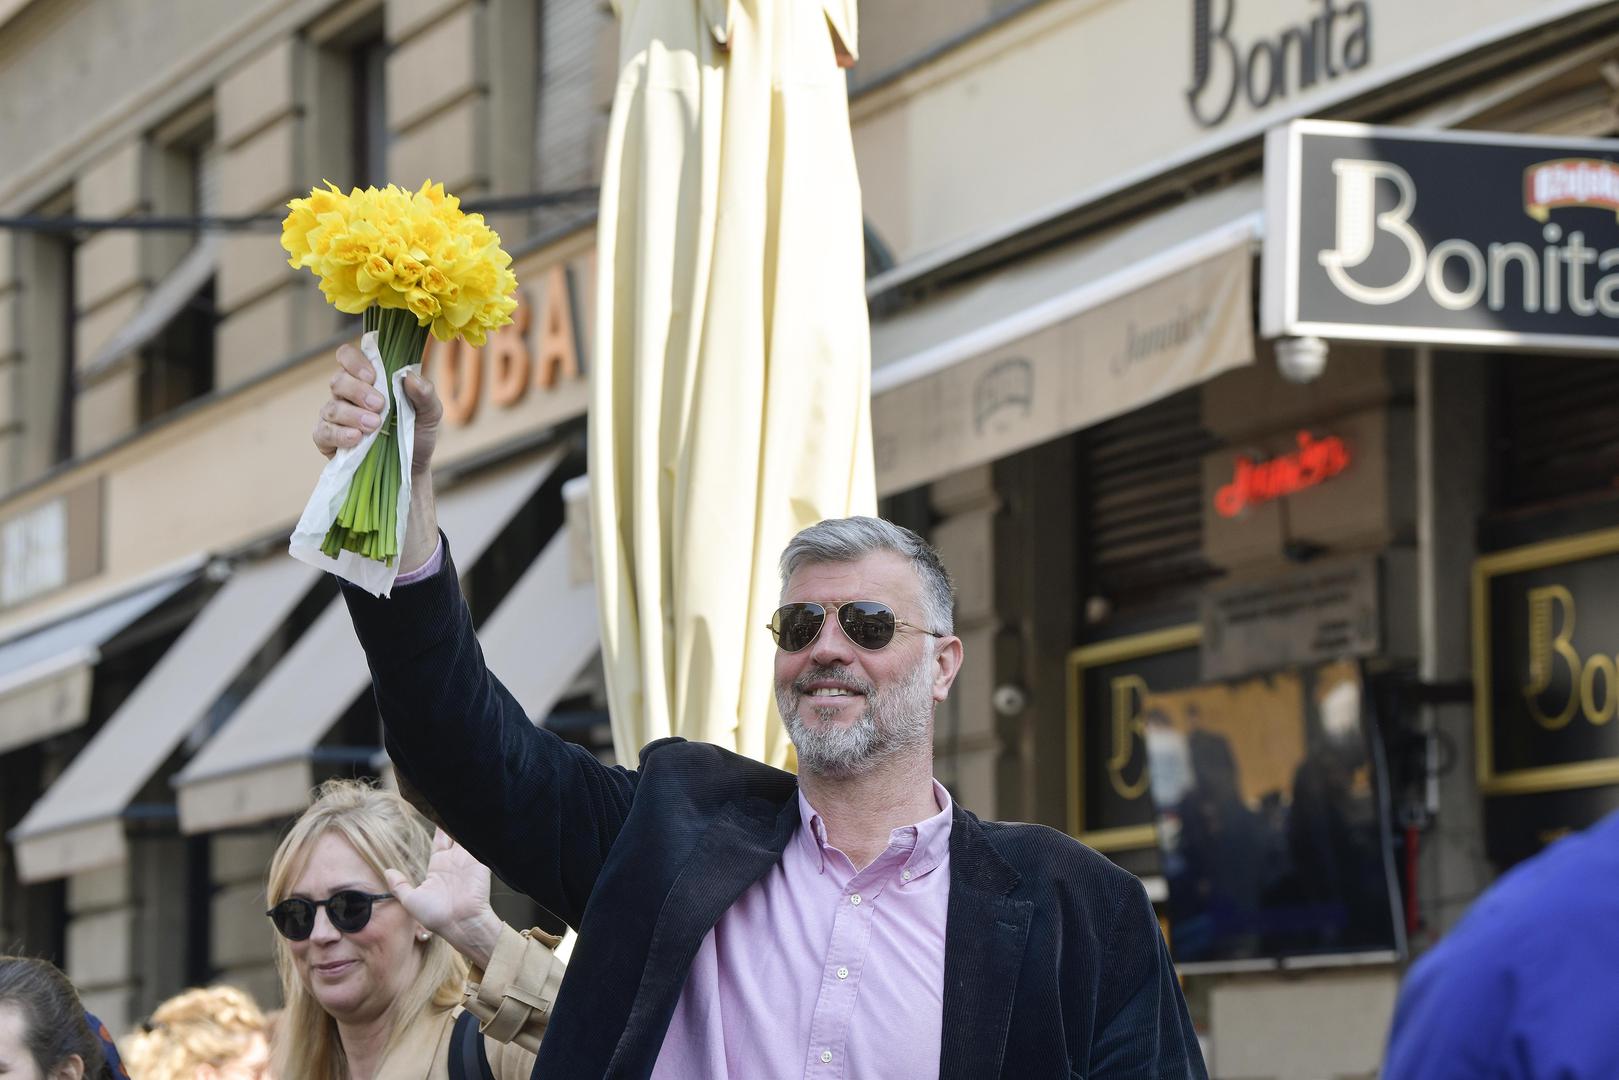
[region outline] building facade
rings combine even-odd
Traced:
[[[1613,136],[1619,4],[1586,0],[1352,0],[867,0],[849,93],[867,220],[875,449],[885,514],[929,534],[957,575],[966,666],[937,723],[938,776],[976,813],[1043,822],[1080,836],[1143,877],[1160,908],[1217,1076],[1372,1075],[1403,963],[1450,925],[1498,870],[1614,804],[1611,644],[1601,638],[1601,560],[1612,557],[1619,383],[1600,354],[1463,345],[1441,335],[1325,337],[1325,369],[1301,383],[1312,356],[1259,320],[1268,242],[1283,223],[1266,198],[1267,132],[1300,117],[1577,140]],[[261,877],[278,834],[321,778],[385,769],[363,666],[332,588],[279,555],[319,465],[305,440],[338,344],[354,334],[278,250],[279,207],[315,182],[441,181],[467,198],[525,195],[490,215],[516,257],[523,304],[516,324],[481,351],[432,347],[427,364],[447,403],[442,509],[492,663],[539,721],[600,746],[602,724],[588,560],[575,500],[594,314],[593,199],[618,61],[612,15],[594,0],[313,0],[251,4],[12,0],[0,6],[0,562],[0,940],[59,958],[100,1014],[130,1024],[186,983],[224,977],[275,999]],[[1313,753],[1352,689],[1364,758],[1347,762],[1339,797],[1390,894],[1374,904],[1378,931],[1274,949],[1260,931],[1210,937],[1168,836],[1197,832],[1172,772],[1219,742],[1242,769],[1234,818],[1284,854],[1306,777],[1330,773]],[[1540,687],[1522,737],[1482,675]],[[1334,871],[1294,867],[1288,888],[1309,889]],[[583,630],[556,637],[560,604]]]
[[[1287,252],[1348,251],[1343,190],[1315,189],[1292,213],[1266,196],[1282,161],[1264,135],[1302,117],[1532,138],[1540,160],[1614,161],[1613,5],[1236,4],[1030,5],[854,99],[868,214],[896,261],[874,277],[874,423],[882,492],[928,481],[928,506],[913,492],[894,499],[894,515],[915,514],[959,565],[983,551],[980,622],[970,624],[962,728],[941,730],[990,748],[998,813],[1059,824],[1142,876],[1156,899],[1215,1075],[1285,1077],[1374,1075],[1403,964],[1453,924],[1498,872],[1614,806],[1602,626],[1572,621],[1612,542],[1611,330],[1595,274],[1616,239],[1613,214],[1598,200],[1550,219],[1524,195],[1523,171],[1496,176],[1443,149],[1408,221],[1429,252],[1424,291],[1464,308],[1476,281],[1433,201],[1463,203],[1487,189],[1511,227],[1590,247],[1590,276],[1562,335],[1520,334],[1482,292],[1526,289],[1553,269],[1482,271],[1479,331],[1382,315],[1377,329],[1260,319],[1274,268]],[[1390,230],[1371,210],[1400,217],[1394,180],[1364,168],[1369,281],[1387,282]],[[1399,161],[1380,134],[1345,159]],[[1544,291],[1528,312],[1556,311]]]

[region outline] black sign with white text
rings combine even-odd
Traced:
[[[1573,140],[1477,133],[1429,132],[1299,120],[1271,132],[1267,140],[1263,320],[1265,336],[1296,336],[1591,351],[1619,350],[1619,140]]]

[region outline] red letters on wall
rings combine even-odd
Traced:
[[[1219,489],[1214,498],[1215,509],[1222,517],[1235,517],[1249,507],[1259,505],[1321,484],[1345,470],[1351,462],[1350,449],[1339,436],[1316,439],[1306,430],[1297,435],[1297,450],[1266,461],[1257,462],[1247,456],[1237,456],[1233,480]]]

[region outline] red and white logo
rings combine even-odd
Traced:
[[[1525,211],[1534,220],[1545,223],[1552,209],[1564,207],[1588,207],[1611,210],[1619,217],[1619,163],[1600,159],[1571,159],[1556,160],[1535,165],[1525,170]]]

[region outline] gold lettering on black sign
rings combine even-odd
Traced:
[[[1147,789],[1148,775],[1144,764],[1139,770],[1135,781],[1126,781],[1125,770],[1136,756],[1137,746],[1145,747],[1145,724],[1141,706],[1149,691],[1147,683],[1138,675],[1127,675],[1114,678],[1111,683],[1112,699],[1112,749],[1108,762],[1108,775],[1112,787],[1121,798],[1128,800],[1139,798]]]
[[[1615,657],[1598,653],[1585,660],[1572,643],[1576,620],[1576,603],[1569,589],[1559,584],[1528,590],[1528,679],[1522,690],[1529,713],[1536,723],[1547,731],[1559,731],[1569,724],[1577,711],[1592,725],[1603,725],[1615,716],[1619,675]],[[1561,670],[1566,676],[1567,698],[1560,704],[1543,700]]]

